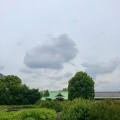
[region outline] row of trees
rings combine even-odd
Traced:
[[[41,95],[38,89],[31,89],[27,86],[24,84],[22,84],[22,82],[20,78],[16,76],[12,75],[8,75],[4,77],[1,77],[0,80],[0,104],[5,105],[11,105],[18,104],[16,105],[23,104],[33,104],[41,98]]]
[[[31,89],[27,86],[24,84],[22,84],[22,82],[20,78],[16,76],[12,75],[6,75],[8,76],[1,77],[0,80],[0,104],[12,105],[15,104],[33,104],[41,98],[42,96],[47,97],[49,96],[49,92],[50,91],[46,90],[42,93],[41,91],[40,93],[38,89]],[[93,99],[94,99],[94,82],[90,76],[85,72],[77,72],[69,81],[68,88],[63,88],[64,91],[67,91],[68,89],[68,99],[71,100],[75,99],[76,98]]]

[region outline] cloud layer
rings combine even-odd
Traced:
[[[91,77],[96,78],[97,75],[110,73],[114,72],[120,63],[119,59],[115,59],[113,60],[108,63],[96,63],[92,64],[88,63],[83,63],[82,66],[86,68],[85,70]]]
[[[25,55],[24,59],[24,63],[27,67],[32,68],[40,68],[55,69],[59,69],[63,68],[63,64],[66,63],[67,63],[74,59],[76,55],[78,50],[77,50],[75,42],[66,35],[68,34],[63,34],[57,37],[58,38],[53,38],[48,41],[49,42],[40,46],[37,46],[27,53]]]

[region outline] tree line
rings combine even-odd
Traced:
[[[45,90],[44,92],[39,92],[39,90],[37,89],[30,89],[27,85],[23,84],[22,83],[21,79],[19,77],[12,75],[8,75],[6,76],[0,77],[0,104],[3,105],[13,105],[18,104],[16,105],[25,104],[33,104],[35,103],[43,97],[48,97],[50,95],[49,90]],[[85,72],[79,71],[81,72],[77,72],[68,82],[68,88],[63,88],[64,91],[68,91],[68,99],[71,100],[75,99],[76,98],[93,99],[94,99],[94,82],[92,78]]]
[[[33,104],[37,101],[42,97],[38,89],[31,89],[27,86],[24,84],[22,84],[22,82],[20,78],[16,76],[12,75],[6,75],[8,76],[1,77],[0,80],[0,104],[3,105],[19,105],[23,104],[21,105],[28,104]]]

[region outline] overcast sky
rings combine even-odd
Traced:
[[[95,91],[120,91],[120,0],[0,0],[0,73],[7,75],[16,75],[20,77],[25,84],[31,88],[39,88],[39,90],[43,90],[47,89],[52,90],[60,90],[68,86],[68,81],[76,72],[80,71],[84,71],[88,73],[93,79],[95,83]]]

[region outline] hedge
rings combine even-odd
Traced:
[[[31,108],[33,109],[28,109],[22,110],[15,112],[6,112],[4,111],[0,112],[0,120],[55,120],[56,118],[56,112],[54,110],[42,108],[41,109],[37,109],[33,108],[35,109]]]

